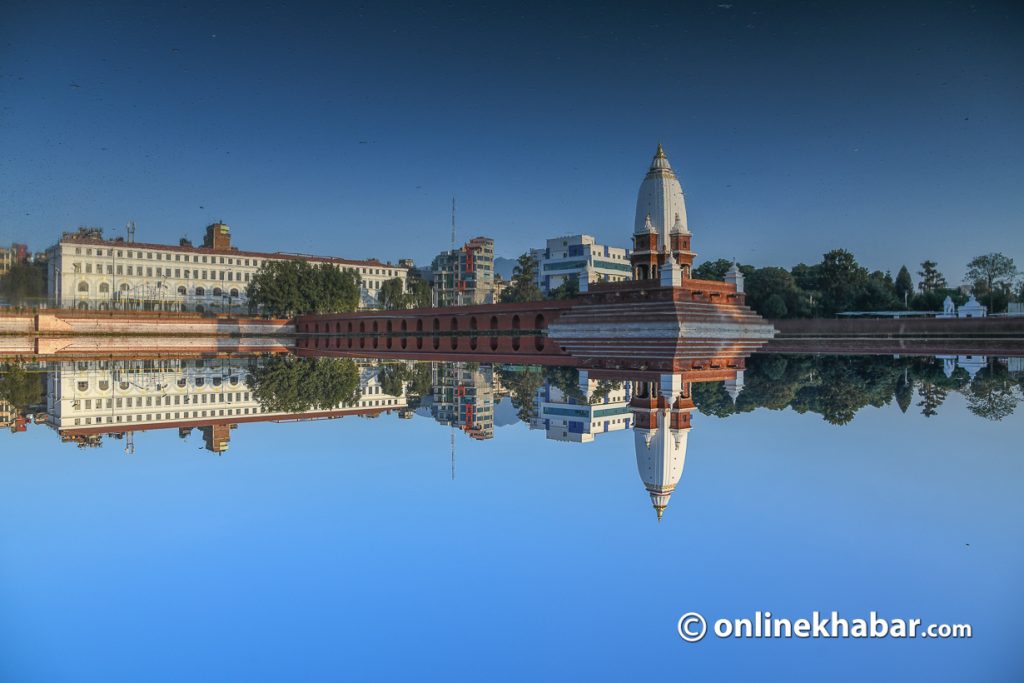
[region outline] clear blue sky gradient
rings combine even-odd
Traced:
[[[1024,263],[1024,39],[1024,12],[1019,3],[753,3],[734,0],[638,7],[628,4],[349,4],[68,2],[7,0],[0,9],[0,244],[17,239],[38,250],[78,224],[120,227],[131,217],[142,241],[197,239],[208,221],[224,219],[243,248],[424,261],[449,244],[449,198],[458,195],[460,239],[483,233],[496,238],[498,255],[513,256],[558,234],[586,231],[609,243],[625,245],[631,230],[636,191],[658,140],[664,143],[687,193],[694,244],[702,258],[733,257],[758,265],[815,262],[827,248],[847,247],[868,267],[892,270],[931,257],[957,283],[969,257],[998,250]]]
[[[124,456],[121,441],[82,451],[42,426],[20,435],[0,434],[0,679],[7,681],[229,681],[336,680],[638,680],[824,680],[1019,681],[1024,670],[1019,637],[1024,561],[1020,415],[992,423],[968,413],[962,397],[953,394],[931,419],[895,406],[863,409],[847,427],[830,426],[817,415],[763,410],[722,419],[695,414],[683,476],[659,525],[637,471],[632,432],[612,432],[584,445],[553,442],[522,424],[500,428],[487,443],[458,436],[458,478],[449,479],[449,430],[424,417],[242,425],[232,434],[231,450],[221,458],[203,450],[198,433],[182,442],[174,429],[136,435],[136,456]],[[758,609],[795,619],[823,609],[855,618],[874,610],[884,615],[975,626],[972,640],[927,641],[715,640],[687,646],[675,634],[676,619],[693,609],[712,619],[749,617]]]

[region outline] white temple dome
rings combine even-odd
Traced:
[[[655,230],[660,236],[664,244],[669,244],[669,236],[673,229],[678,233],[689,234],[683,193],[679,182],[669,163],[660,142],[650,168],[639,190],[635,218],[635,233],[642,234],[646,231],[646,226],[648,215]]]

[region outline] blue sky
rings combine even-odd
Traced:
[[[657,669],[659,677],[745,681],[771,672],[779,680],[1020,680],[1019,622],[1024,551],[1018,522],[1023,514],[1020,415],[992,423],[972,415],[954,393],[931,419],[890,406],[862,409],[847,427],[830,426],[817,415],[763,409],[723,419],[695,414],[683,474],[660,525],[637,473],[632,432],[610,432],[585,445],[554,442],[521,424],[500,428],[491,442],[458,437],[458,476],[449,475],[449,429],[423,417],[240,425],[223,457],[202,450],[198,433],[183,442],[173,430],[136,434],[136,455],[124,456],[120,440],[80,450],[43,426],[19,435],[0,434],[0,679],[18,681],[386,680],[476,678],[500,680],[631,680]],[[944,641],[707,640],[688,646],[675,635],[675,622],[686,610],[702,611],[708,619],[749,617],[757,609],[796,619],[816,609],[858,618],[868,613],[974,626],[974,639]]]
[[[513,256],[553,235],[586,231],[611,244],[627,244],[638,187],[658,141],[662,141],[685,186],[695,247],[701,258],[732,257],[759,265],[817,261],[826,249],[846,246],[871,268],[891,269],[933,258],[954,282],[972,255],[1000,250],[1024,265],[1024,120],[1022,80],[1024,12],[1017,3],[666,3],[662,5],[463,4],[306,3],[300,8],[272,2],[144,3],[6,1],[0,13],[0,242],[25,241],[38,250],[78,224],[117,227],[134,218],[140,241],[198,239],[205,224],[223,218],[243,248],[424,261],[449,244],[449,198],[459,197],[459,236],[493,235],[498,255]]]

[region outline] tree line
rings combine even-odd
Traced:
[[[889,272],[871,271],[859,264],[851,252],[841,249],[826,252],[820,263],[809,265],[801,263],[788,270],[773,266],[760,268],[739,264],[739,269],[744,274],[747,305],[763,316],[770,319],[787,318],[829,317],[841,312],[856,311],[941,311],[947,295],[958,305],[965,303],[968,297],[958,288],[951,287],[933,260],[921,262],[916,287],[909,269],[904,264],[894,278]],[[1010,300],[1024,301],[1024,283],[1011,258],[996,253],[976,257],[969,262],[965,279],[980,302],[988,306],[990,312],[1005,311]],[[722,280],[733,263],[725,258],[702,263],[692,271],[696,279]]]
[[[947,296],[960,306],[968,299],[959,287],[951,287],[933,260],[924,260],[916,272],[917,283],[905,264],[894,277],[888,272],[867,270],[848,250],[836,249],[824,254],[820,263],[810,265],[801,263],[789,269],[737,264],[745,279],[746,300],[752,309],[769,319],[823,317],[851,311],[941,310]],[[356,272],[340,270],[328,264],[313,265],[300,260],[266,262],[246,289],[251,308],[272,315],[349,312],[359,307],[361,279]],[[994,252],[973,258],[968,264],[965,279],[980,302],[988,306],[990,312],[1004,311],[1011,300],[1024,301],[1024,281],[1011,258]],[[579,283],[572,277],[545,296],[537,283],[538,261],[527,252],[518,257],[512,279],[501,295],[501,303],[513,303],[570,298],[579,295]],[[397,277],[384,282],[377,294],[379,308],[393,309],[429,307],[432,303],[430,284],[412,272],[405,283]],[[724,259],[703,262],[691,272],[695,279],[722,280],[733,262]]]

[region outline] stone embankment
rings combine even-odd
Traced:
[[[959,318],[800,319],[771,321],[778,333],[763,351],[779,353],[819,353],[868,354],[872,353],[919,354],[972,353],[986,355],[1024,355],[1024,317]]]
[[[291,320],[250,317],[206,316],[188,313],[101,311],[94,312],[54,310],[30,313],[0,312],[0,335],[63,336],[100,336],[109,335],[124,336],[197,337],[220,336],[234,337],[255,336],[290,336],[295,334],[295,325]]]

